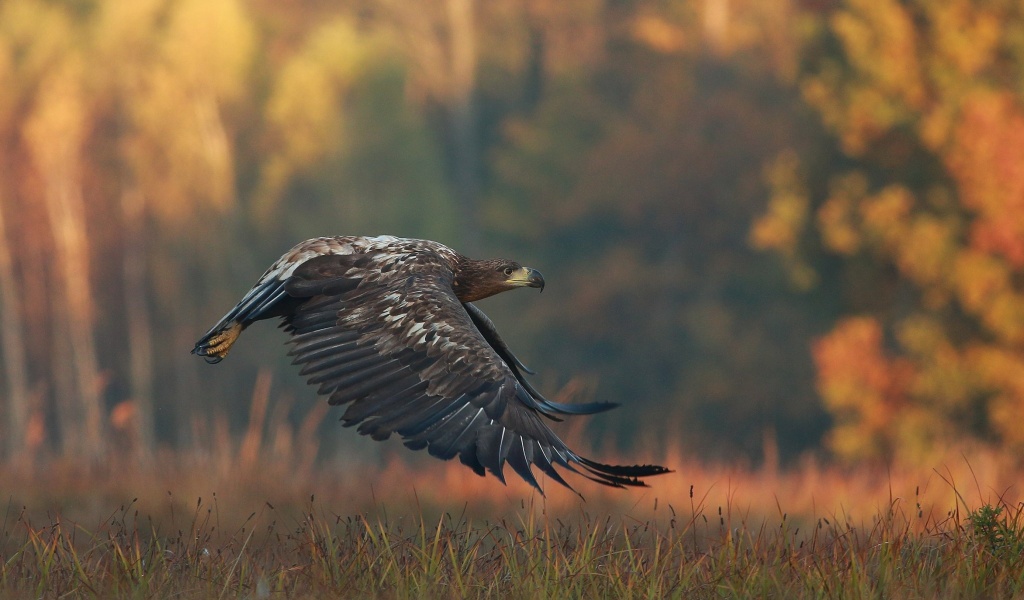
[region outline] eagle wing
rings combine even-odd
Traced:
[[[660,466],[609,466],[581,457],[569,449],[542,420],[541,415],[576,414],[570,406],[551,402],[524,386],[517,362],[487,320],[482,325],[488,337],[497,338],[498,350],[481,333],[479,309],[460,303],[453,290],[454,269],[450,257],[422,248],[398,251],[393,247],[380,251],[319,256],[304,261],[285,278],[273,278],[267,299],[285,292],[295,308],[286,312],[283,327],[291,334],[292,354],[302,373],[332,405],[348,405],[342,419],[346,426],[358,426],[358,432],[381,441],[396,432],[410,449],[424,449],[442,460],[457,457],[481,476],[488,470],[504,482],[503,467],[506,462],[525,480],[540,490],[530,465],[571,489],[554,467],[559,466],[603,484],[617,487],[645,485],[638,478],[666,471]],[[582,412],[597,412],[613,405],[584,405]]]

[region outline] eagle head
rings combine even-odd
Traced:
[[[503,259],[477,260],[467,259],[460,262],[456,271],[453,287],[457,296],[461,302],[473,302],[509,290],[520,287],[544,288],[545,282],[540,272],[511,260]]]

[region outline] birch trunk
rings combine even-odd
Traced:
[[[85,135],[87,117],[79,84],[72,65],[66,65],[43,84],[39,96],[40,100],[26,126],[25,133],[36,168],[43,182],[43,195],[53,235],[55,268],[54,285],[62,289],[63,317],[68,337],[54,340],[58,344],[68,344],[76,398],[57,398],[57,410],[61,410],[61,403],[75,404],[81,421],[77,423],[80,433],[71,437],[74,445],[64,449],[74,456],[96,461],[104,454],[104,424],[97,356],[93,333],[93,300],[89,277],[90,264],[81,173],[82,145]],[[54,369],[62,369],[65,365],[55,364]]]
[[[123,261],[125,316],[127,323],[131,397],[137,410],[136,422],[139,458],[145,462],[151,458],[154,447],[155,430],[153,409],[152,328],[147,300],[145,216],[145,200],[136,186],[130,184],[122,191],[122,208],[124,224],[124,252]]]

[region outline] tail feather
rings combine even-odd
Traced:
[[[657,465],[610,465],[578,457],[578,462],[588,473],[580,473],[596,482],[613,487],[648,487],[642,478],[664,474],[671,473],[670,469]]]

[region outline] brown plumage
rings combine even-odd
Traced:
[[[298,244],[273,264],[241,301],[198,341],[192,352],[215,364],[224,358],[244,328],[258,320],[282,316],[282,326],[291,336],[293,362],[302,367],[301,373],[333,405],[348,405],[341,421],[378,441],[398,433],[410,449],[427,449],[431,455],[447,460],[455,457],[482,476],[488,470],[504,482],[503,468],[506,461],[525,480],[540,490],[530,465],[571,489],[554,467],[559,466],[603,484],[617,487],[646,485],[640,479],[669,471],[657,465],[613,466],[589,460],[571,451],[540,418],[597,413],[615,407],[608,403],[563,404],[546,400],[523,376],[531,372],[513,355],[490,320],[471,303],[516,287],[544,288],[544,279],[537,271],[508,260],[472,260],[437,242],[399,238],[349,236],[314,239]]]

